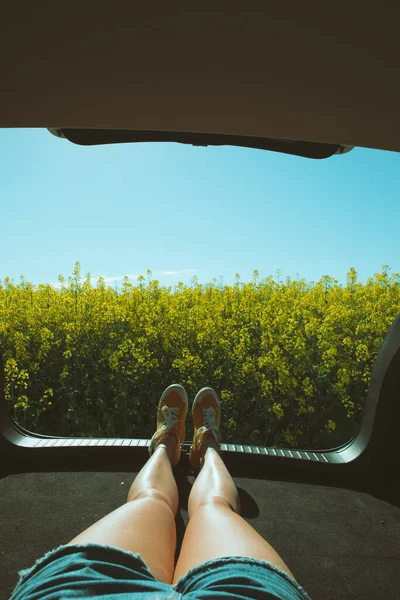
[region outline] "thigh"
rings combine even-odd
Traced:
[[[114,546],[131,552],[140,554],[154,576],[161,581],[171,583],[174,569],[174,555],[176,544],[176,536],[175,519],[171,510],[165,502],[152,498],[145,498],[129,502],[114,511],[95,523],[72,540],[69,544],[82,544],[93,543]]]
[[[181,551],[174,575],[174,582],[184,575],[188,570],[204,562],[221,557],[237,556],[250,557],[267,561],[278,567],[287,573],[294,579],[293,575],[283,560],[268,542],[261,536],[240,516],[232,510],[224,500],[215,499],[197,510],[190,520],[183,541]]]

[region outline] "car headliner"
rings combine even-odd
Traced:
[[[42,3],[9,3],[3,8],[0,29],[0,65],[1,72],[0,127],[28,127],[125,129],[168,132],[189,132],[252,136],[400,150],[400,87],[398,73],[400,50],[398,27],[400,11],[397,5],[389,10],[373,3],[369,6],[339,3],[293,3],[289,11],[287,4],[255,3],[188,3],[175,9],[168,4],[107,3]]]

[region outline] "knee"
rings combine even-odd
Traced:
[[[195,512],[201,509],[206,508],[210,508],[216,510],[227,510],[232,511],[239,514],[240,510],[239,503],[236,505],[231,504],[224,496],[220,495],[212,494],[212,495],[204,497],[199,503],[196,508]]]
[[[130,502],[140,500],[147,500],[161,504],[166,506],[170,511],[174,518],[174,509],[169,503],[167,496],[161,491],[155,488],[148,488],[137,493],[132,495],[130,492],[128,495],[127,502]]]

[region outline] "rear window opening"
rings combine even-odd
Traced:
[[[393,179],[400,160],[390,153],[354,149],[350,154],[317,161],[240,148],[199,149],[166,144],[81,148],[41,130],[15,131],[8,156],[10,172],[4,174],[2,186],[7,191],[9,224],[2,242],[2,255],[8,257],[0,283],[0,347],[5,373],[5,397],[9,416],[25,429],[43,436],[151,438],[155,427],[156,407],[163,390],[172,383],[184,384],[191,401],[201,387],[212,386],[221,398],[223,442],[282,448],[325,450],[344,444],[356,434],[361,424],[373,365],[388,329],[400,311],[400,277],[386,264],[378,270],[370,267],[372,254],[395,259],[395,218],[386,223],[386,237],[376,241],[363,262],[373,231],[373,200],[385,174],[386,194],[393,207],[399,184]],[[87,274],[78,262],[71,275],[56,277],[65,264],[73,265],[77,255],[96,270]],[[363,201],[369,221],[360,235],[353,229]],[[338,267],[351,259],[361,264],[360,272],[351,267],[337,275]],[[328,198],[338,200],[324,208],[317,196],[329,188]],[[377,170],[362,181],[365,161]],[[192,433],[190,410],[186,429],[188,442]],[[304,261],[305,276],[293,270]],[[14,152],[20,162],[13,166],[10,156]],[[284,173],[291,168],[293,183]],[[24,268],[26,276],[16,275]]]
[[[95,284],[88,277],[82,278],[77,264],[74,273],[67,281],[60,279],[58,287],[46,285],[35,286],[24,280],[14,284],[7,279],[0,287],[3,326],[2,351],[5,362],[6,399],[10,416],[25,429],[41,434],[59,436],[150,438],[154,430],[156,406],[163,389],[173,382],[182,383],[192,399],[200,388],[209,385],[217,389],[222,403],[224,442],[295,448],[323,449],[344,444],[357,432],[362,419],[372,367],[378,350],[398,308],[399,278],[383,271],[365,284],[357,283],[355,270],[349,272],[345,287],[327,277],[314,284],[301,280],[279,282],[272,276],[262,279],[256,271],[252,282],[242,283],[238,277],[233,285],[222,285],[216,281],[202,286],[194,277],[190,285],[178,284],[174,289],[161,286],[149,273],[133,286],[126,277],[119,286],[108,286],[102,278]]]

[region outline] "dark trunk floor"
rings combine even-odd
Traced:
[[[241,478],[235,478],[241,497],[243,517],[276,548],[300,582],[313,599],[383,599],[388,600],[400,598],[400,508],[365,493],[336,488],[304,484]],[[135,474],[123,472],[61,472],[57,473],[31,473],[8,475],[0,480],[0,599],[8,599],[16,583],[18,570],[32,565],[38,557],[50,549],[67,542],[92,523],[125,502],[126,495]],[[181,494],[181,505],[177,518],[178,537],[182,536],[187,519],[187,499],[193,479],[183,478],[178,484]]]

